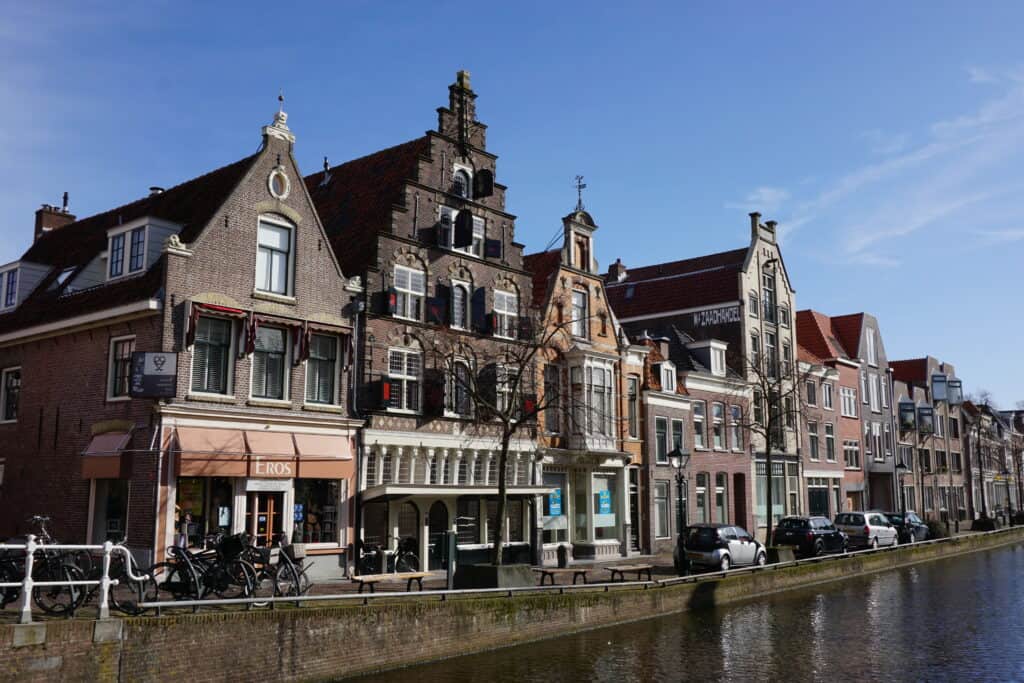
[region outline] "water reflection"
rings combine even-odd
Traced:
[[[774,596],[743,604],[648,620],[381,675],[367,680],[482,681],[660,681],[705,680],[746,681],[754,679],[795,681],[810,680],[1024,680],[1024,585],[1024,546],[1014,547],[937,562]]]

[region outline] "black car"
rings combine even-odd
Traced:
[[[831,521],[824,517],[800,517],[792,516],[782,518],[773,531],[772,541],[774,545],[794,546],[796,553],[803,556],[817,556],[827,552],[845,552],[847,547],[847,538],[845,534],[837,529]]]
[[[898,539],[901,544],[910,543],[927,540],[929,531],[927,525],[918,517],[914,511],[907,511],[905,515],[897,512],[884,512],[886,516],[897,530]]]

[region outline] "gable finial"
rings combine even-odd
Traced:
[[[582,190],[588,186],[582,182],[584,178],[582,175],[577,175],[575,178],[575,186],[577,190],[578,199],[575,211],[584,211],[584,206],[582,200]]]
[[[283,104],[284,102],[283,89],[279,89],[278,102],[279,100],[279,113],[283,113]]]

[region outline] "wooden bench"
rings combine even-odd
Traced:
[[[637,577],[637,581],[641,581],[641,575],[646,573],[648,582],[652,580],[651,572],[654,566],[646,564],[639,564],[635,565],[622,565],[605,567],[611,574],[610,582],[614,582],[617,576],[619,581],[624,582],[625,578],[624,574],[636,572]]]
[[[555,577],[561,575],[567,575],[571,574],[573,577],[573,585],[575,585],[578,578],[582,578],[584,584],[587,584],[587,575],[590,570],[587,568],[547,568],[541,567],[539,568],[532,568],[534,572],[540,574],[540,586],[545,585],[545,578],[550,578],[550,585],[556,585]]]
[[[369,586],[370,593],[375,593],[375,584],[383,582],[399,582],[404,580],[408,581],[406,591],[410,592],[414,581],[418,584],[419,590],[423,591],[422,579],[431,575],[427,572],[404,572],[402,573],[396,573],[365,575],[356,576],[352,577],[352,581],[359,584],[359,588],[358,593],[362,593],[365,586]]]

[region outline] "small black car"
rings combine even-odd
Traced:
[[[903,544],[926,540],[929,532],[927,525],[918,517],[914,511],[907,511],[905,515],[897,512],[888,512],[884,513],[897,530],[899,543]]]
[[[817,556],[827,552],[845,552],[847,547],[847,539],[845,534],[837,529],[829,519],[822,517],[783,517],[773,531],[773,545],[783,545],[794,546],[797,554],[804,556]]]

